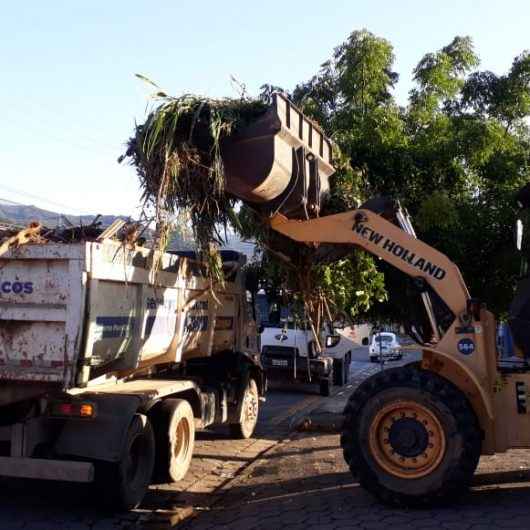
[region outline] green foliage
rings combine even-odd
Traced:
[[[318,267],[315,271],[315,281],[337,312],[344,311],[348,313],[352,320],[358,320],[367,312],[375,301],[382,302],[388,298],[384,286],[384,275],[376,269],[373,258],[362,251],[358,251],[353,255],[330,264]]]
[[[147,117],[145,122],[136,126],[133,135],[128,141],[127,150],[120,160],[127,159],[135,166],[146,205],[154,207],[157,226],[162,234],[160,246],[164,247],[170,228],[168,218],[173,214],[185,212],[189,219],[198,248],[204,255],[209,265],[209,276],[215,280],[222,280],[220,263],[214,243],[222,243],[222,237],[219,230],[235,217],[232,211],[234,200],[225,193],[224,185],[225,179],[220,147],[222,140],[266,111],[267,107],[262,101],[243,98],[237,99],[212,99],[188,95],[172,97],[159,90],[153,96],[156,104]],[[142,76],[137,76],[151,85],[158,88],[153,82]]]
[[[406,106],[399,106],[392,95],[399,76],[394,70],[394,55],[391,43],[363,29],[351,33],[311,79],[296,86],[290,96],[303,111],[319,123],[336,144],[335,161],[337,171],[331,180],[331,194],[321,213],[326,214],[352,209],[368,198],[380,194],[400,199],[416,221],[418,236],[448,256],[460,267],[473,295],[486,301],[500,315],[508,308],[519,269],[519,259],[513,248],[512,227],[517,214],[513,199],[518,188],[530,180],[529,158],[530,152],[530,52],[524,52],[514,59],[509,71],[502,75],[478,70],[479,61],[469,37],[455,37],[448,45],[421,58],[413,73],[415,84]],[[358,319],[368,310],[374,319],[388,320],[405,318],[409,310],[401,297],[407,293],[406,283],[381,262],[355,249],[296,245],[275,233],[252,210],[242,207],[233,223],[244,237],[256,240],[261,250],[261,264],[256,268],[260,283],[273,295],[280,293],[298,300],[310,292],[315,300],[325,296],[336,309],[345,310]],[[162,105],[148,120],[148,129],[137,128],[129,156],[147,168],[153,162],[159,179],[169,172],[174,186],[193,199],[196,189],[186,188],[193,180],[188,176],[180,182],[180,166],[171,163],[174,121],[167,116],[187,116],[192,130],[204,122],[210,127],[205,159],[213,170],[213,178],[206,179],[212,208],[190,201],[199,224],[204,212],[210,231],[232,211],[218,206],[224,199],[217,178],[223,172],[216,155],[215,143],[246,115],[239,106],[170,98],[161,93]],[[261,109],[278,87],[264,84],[259,102],[251,112]],[[384,303],[383,272],[391,303]],[[154,145],[162,157],[152,158]],[[190,112],[179,111],[182,104],[189,106]],[[165,109],[177,110],[166,116]],[[392,299],[393,291],[401,293]]]
[[[486,301],[491,308],[501,314],[507,309],[512,296],[520,260],[513,247],[512,227],[517,213],[512,199],[518,188],[530,180],[529,160],[530,148],[529,118],[530,112],[530,52],[524,52],[514,59],[509,71],[503,75],[478,70],[479,62],[470,37],[456,37],[446,46],[421,58],[413,73],[416,84],[406,107],[400,107],[393,98],[392,91],[398,78],[393,69],[394,56],[392,46],[388,41],[363,30],[354,32],[341,44],[313,78],[295,87],[292,96],[303,110],[321,123],[340,149],[340,166],[330,204],[332,212],[353,207],[356,200],[380,194],[400,199],[415,220],[419,237],[446,254],[460,267],[473,295]],[[385,319],[402,318],[403,312],[398,298],[372,308],[371,317]],[[378,267],[385,272],[387,288],[405,293],[403,279],[397,281],[386,266]],[[336,297],[340,300],[341,287],[335,287]]]

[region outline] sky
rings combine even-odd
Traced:
[[[446,0],[442,2],[423,0],[278,1],[230,0],[222,1],[142,0],[93,0],[89,1],[29,0],[22,2],[0,1],[0,198],[71,214],[95,213],[137,215],[141,197],[133,168],[116,163],[136,121],[142,122],[151,89],[134,76],[135,72],[148,76],[170,94],[194,93],[211,96],[236,96],[231,76],[245,85],[250,95],[257,95],[262,84],[269,83],[290,89],[313,76],[335,48],[353,31],[365,28],[394,44],[395,70],[401,75],[395,94],[399,103],[404,104],[412,85],[412,70],[424,54],[441,48],[458,35],[471,35],[481,60],[480,68],[502,74],[508,70],[514,57],[530,46],[530,0]]]

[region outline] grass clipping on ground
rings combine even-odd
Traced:
[[[170,226],[169,220],[175,213],[185,211],[189,217],[198,249],[209,266],[209,277],[220,280],[219,260],[215,247],[223,242],[222,230],[233,217],[232,208],[236,199],[226,194],[224,169],[221,154],[221,142],[240,128],[252,122],[267,110],[267,105],[260,101],[242,97],[238,99],[214,99],[190,95],[173,97],[159,91],[154,96],[155,104],[144,123],[136,125],[132,137],[128,140],[126,153],[119,160],[127,159],[135,168],[140,180],[144,205],[154,207],[157,229],[166,236],[160,238],[162,248]]]

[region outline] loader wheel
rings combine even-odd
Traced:
[[[190,465],[194,448],[195,432],[195,423],[193,411],[188,401],[177,399],[165,399],[158,405],[153,413],[153,424],[155,429],[156,451],[155,477],[158,482],[177,482],[185,477]]]
[[[96,484],[103,503],[113,509],[124,510],[129,510],[138,506],[146,493],[153,471],[155,455],[155,445],[153,431],[148,418],[141,414],[136,414],[133,419],[128,429],[123,447],[120,461],[116,463],[108,463],[100,462],[96,467]]]
[[[250,438],[254,432],[258,420],[259,408],[259,395],[257,385],[255,379],[250,379],[244,393],[240,419],[239,423],[230,424],[230,433],[233,438],[244,439]]]
[[[463,393],[450,382],[431,372],[405,367],[386,370],[369,378],[352,394],[346,406],[341,441],[345,459],[354,475],[359,477],[361,485],[386,503],[413,506],[429,504],[457,494],[467,487],[476,468],[481,450],[481,434],[476,417]]]

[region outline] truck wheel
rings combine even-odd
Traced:
[[[155,455],[155,444],[153,431],[148,418],[141,414],[135,414],[128,429],[120,461],[116,463],[99,463],[96,467],[96,484],[102,497],[103,502],[114,509],[129,510],[138,506],[146,493],[153,471]]]
[[[193,454],[195,435],[195,421],[192,407],[187,401],[179,399],[165,399],[158,405],[153,413],[153,425],[155,430],[156,450],[155,477],[158,482],[176,482],[184,478],[189,468]]]
[[[431,372],[401,367],[387,370],[369,378],[352,394],[346,406],[341,441],[345,459],[354,475],[359,477],[360,484],[386,503],[411,506],[430,504],[446,497],[458,495],[469,483],[478,463],[481,450],[481,434],[476,417],[463,393],[451,383]]]
[[[241,411],[240,423],[230,424],[230,430],[232,438],[245,439],[250,438],[254,432],[257,423],[259,411],[259,395],[257,385],[255,379],[250,379],[244,393]]]
[[[321,379],[320,382],[320,395],[324,396],[325,397],[329,397],[331,394],[332,384],[332,380],[331,378],[327,378],[325,379]]]

